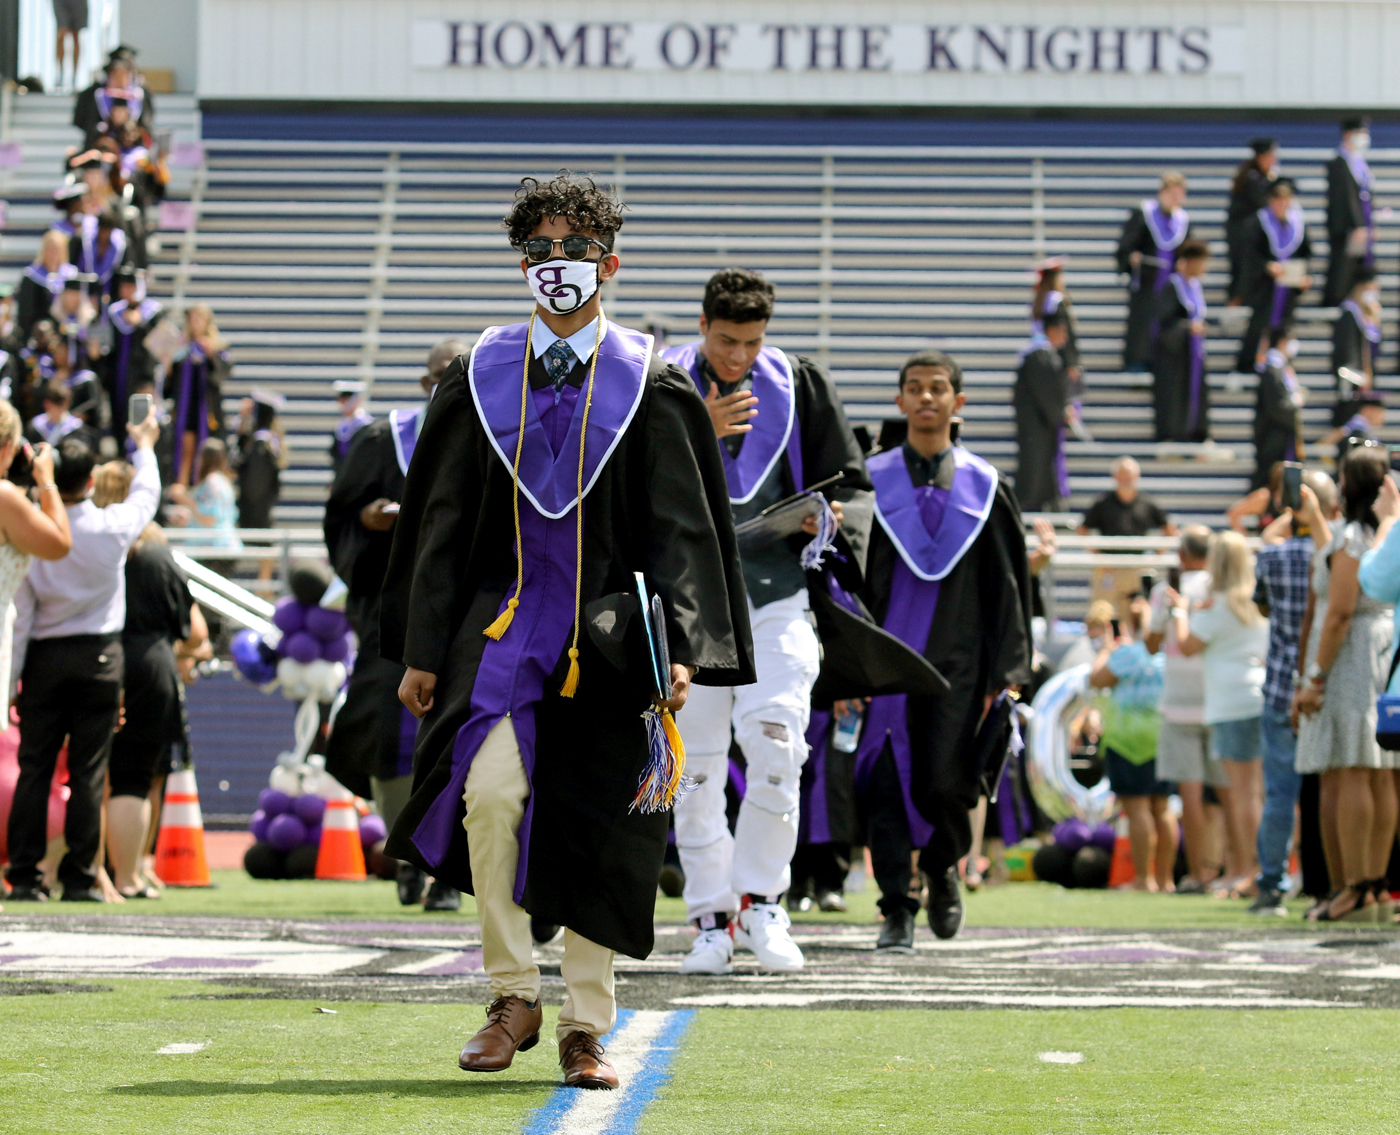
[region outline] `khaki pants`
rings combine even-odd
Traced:
[[[540,971],[534,963],[529,914],[512,899],[519,856],[517,833],[531,792],[511,719],[507,716],[495,725],[473,759],[464,788],[466,815],[463,822],[468,838],[476,903],[482,931],[483,967],[490,977],[493,997],[517,996],[533,1002],[540,994]],[[568,991],[556,1029],[558,1040],[579,1029],[598,1037],[613,1029],[616,1013],[612,964],[614,953],[567,929],[561,971]]]

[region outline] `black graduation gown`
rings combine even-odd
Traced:
[[[22,342],[27,342],[31,336],[35,325],[41,320],[48,318],[55,296],[45,285],[37,282],[27,274],[22,274],[15,291],[15,335]]]
[[[238,464],[238,495],[239,525],[243,528],[272,528],[272,514],[280,493],[280,467],[277,452],[272,441],[255,433],[242,447]]]
[[[1380,350],[1380,343],[1374,344],[1368,339],[1356,314],[1349,307],[1343,307],[1333,325],[1333,336],[1331,364],[1335,376],[1343,367],[1374,378],[1376,359]],[[1355,397],[1356,387],[1336,377],[1336,395],[1331,424],[1333,428],[1341,426],[1356,413],[1360,403]]]
[[[335,480],[326,506],[323,529],[332,567],[348,589],[346,614],[358,639],[358,649],[345,700],[336,717],[326,753],[327,771],[350,790],[366,798],[371,792],[370,778],[389,779],[399,775],[399,756],[404,709],[397,694],[405,666],[381,656],[379,630],[380,597],[394,532],[371,532],[360,523],[360,510],[377,499],[402,500],[405,479],[398,463],[389,421],[382,419],[358,431]]]
[[[157,312],[151,318],[130,329],[125,381],[125,399],[119,399],[117,393],[117,372],[123,335],[120,331],[112,329],[107,350],[96,366],[111,405],[112,436],[122,440],[126,435],[128,401],[133,387],[141,381],[157,382],[159,362],[146,346],[147,338],[159,322],[165,317],[163,312]]]
[[[1254,167],[1246,172],[1244,183],[1237,188],[1232,184],[1225,229],[1230,270],[1228,298],[1243,300],[1243,278],[1247,221],[1266,205],[1273,180]]]
[[[1276,462],[1296,459],[1296,442],[1299,430],[1299,411],[1285,382],[1280,368],[1267,364],[1259,373],[1256,394],[1256,405],[1254,427],[1254,440],[1256,467],[1251,489],[1256,489],[1269,484],[1271,470]]]
[[[96,99],[97,92],[106,86],[107,81],[103,80],[92,84],[76,96],[72,124],[84,133],[85,137],[93,133],[103,118]],[[138,125],[148,132],[153,128],[154,118],[154,104],[150,92],[142,85],[142,108],[137,120]]]
[[[952,687],[943,697],[908,697],[907,708],[912,768],[911,786],[914,805],[936,830],[921,860],[922,869],[934,875],[955,864],[971,847],[970,809],[976,806],[981,787],[974,744],[986,694],[1030,680],[1032,658],[1030,577],[1021,515],[1009,486],[1002,480],[997,489],[992,510],[977,539],[941,583],[938,601],[924,655]],[[874,617],[883,624],[890,601],[897,552],[881,525],[872,530],[865,599]]]
[[[1155,441],[1202,442],[1209,436],[1209,385],[1206,373],[1201,376],[1195,420],[1191,422],[1191,317],[1173,286],[1169,285],[1161,294],[1156,310],[1160,330],[1153,367],[1153,390]]]
[[[1350,256],[1347,251],[1347,243],[1351,233],[1366,224],[1360,188],[1345,158],[1338,153],[1327,164],[1327,183],[1326,221],[1330,250],[1327,277],[1323,306],[1337,306],[1351,291],[1355,271],[1364,261],[1364,257]]]
[[[1128,316],[1125,334],[1123,364],[1125,369],[1150,367],[1153,351],[1153,318],[1158,274],[1171,274],[1174,264],[1158,265],[1152,262],[1158,257],[1157,247],[1141,207],[1137,205],[1131,212],[1123,228],[1115,254],[1118,271],[1136,280],[1136,287],[1130,286],[1128,301]],[[1144,260],[1137,269],[1133,268],[1130,258],[1133,252],[1141,252]],[[1182,240],[1190,239],[1195,229],[1189,227]]]
[[[1242,290],[1244,301],[1252,310],[1237,360],[1237,371],[1248,374],[1254,370],[1261,337],[1273,326],[1274,280],[1266,268],[1275,258],[1263,225],[1257,214],[1248,219],[1245,227]],[[1290,324],[1301,293],[1299,289],[1288,288],[1279,326]],[[1291,259],[1309,260],[1312,254],[1310,240],[1305,228],[1303,237]]]
[[[1068,378],[1062,356],[1048,345],[1027,353],[1019,366],[1013,391],[1018,455],[1015,489],[1020,508],[1026,511],[1054,510],[1061,504],[1056,464],[1066,409],[1069,402]]]
[[[385,657],[437,675],[434,708],[421,720],[415,752],[414,792],[389,838],[385,853],[416,864],[451,886],[473,891],[461,799],[443,862],[427,864],[411,837],[451,779],[455,735],[470,716],[472,692],[487,640],[483,635],[515,582],[511,476],[487,440],[465,378],[466,356],[451,363],[427,409],[395,529],[382,599],[381,652]],[[635,417],[596,477],[584,506],[583,608],[602,600],[605,615],[635,593],[634,572],[641,571],[664,603],[672,661],[699,667],[696,682],[713,685],[747,684],[755,680],[750,626],[725,477],[710,417],[689,376],[653,355]],[[636,957],[647,957],[653,945],[654,900],[669,827],[668,815],[629,812],[649,750],[641,716],[652,693],[637,619],[626,632],[626,670],[613,665],[593,637],[603,629],[585,615],[587,630],[579,639],[581,679],[574,699],[557,695],[569,664],[563,651],[534,711],[536,729],[533,807],[523,905],[534,917],[570,928],[602,946]]]

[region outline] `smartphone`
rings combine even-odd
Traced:
[[[1152,590],[1156,583],[1156,575],[1152,572],[1143,572],[1140,576],[1140,580],[1141,594],[1143,598],[1150,598]]]
[[[1301,492],[1303,467],[1301,463],[1295,462],[1284,462],[1282,476],[1282,500],[1284,507],[1295,511],[1301,508],[1302,504]]]
[[[1179,567],[1170,567],[1167,572],[1167,581],[1168,585],[1171,589],[1179,594],[1181,585],[1181,571]]]
[[[151,412],[153,404],[153,395],[146,393],[131,395],[129,400],[128,421],[132,423],[142,423],[147,419]]]
[[[1121,637],[1121,628],[1120,621],[1117,617],[1110,620],[1113,637],[1115,641]]]

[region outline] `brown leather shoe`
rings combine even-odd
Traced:
[[[487,1024],[466,1044],[459,1057],[459,1065],[464,1071],[487,1072],[501,1071],[509,1067],[517,1051],[527,1051],[537,1044],[542,1020],[542,1011],[538,1000],[533,1008],[522,997],[500,997],[487,1008]]]
[[[570,1033],[559,1044],[559,1054],[560,1064],[564,1071],[566,1086],[588,1089],[612,1090],[619,1086],[618,1076],[604,1054],[604,1049],[600,1042],[590,1034],[580,1029]]]

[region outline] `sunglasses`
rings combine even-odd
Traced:
[[[607,254],[609,250],[606,245],[595,239],[579,235],[571,235],[562,239],[536,238],[527,239],[518,246],[529,263],[535,264],[544,262],[553,256],[555,246],[559,246],[565,258],[575,261],[581,261],[587,258],[590,245],[600,248],[600,254]]]

